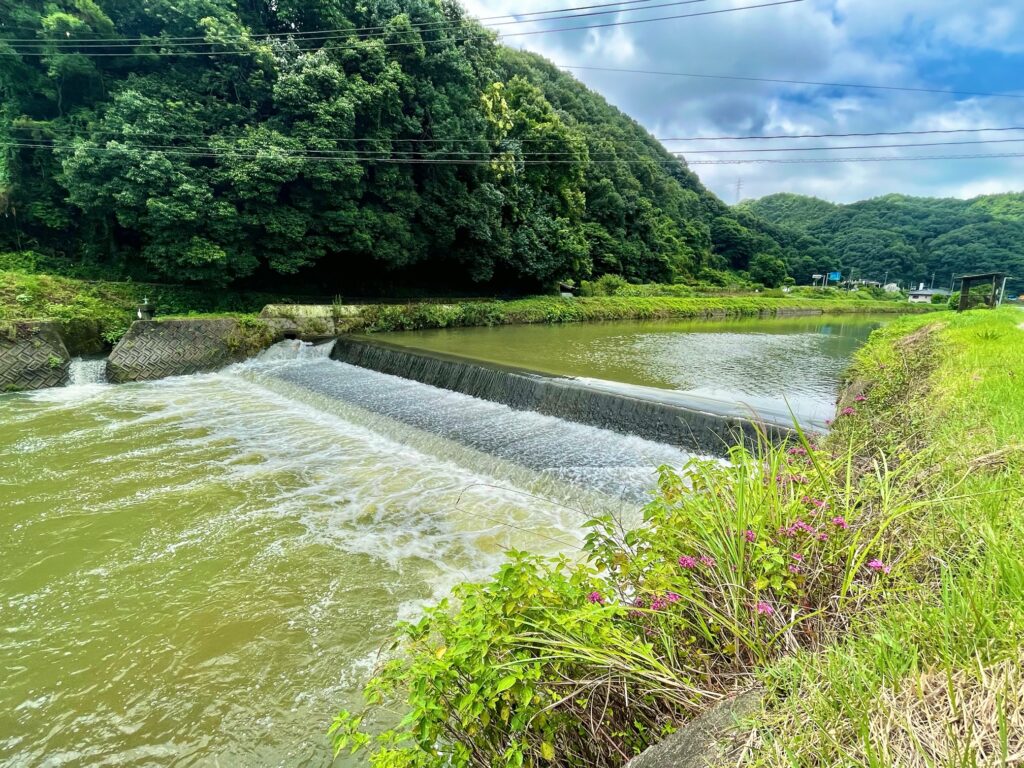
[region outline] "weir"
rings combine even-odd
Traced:
[[[377,341],[353,337],[343,337],[337,340],[331,356],[338,361],[502,404],[519,411],[531,411],[574,422],[632,435],[707,455],[723,455],[731,445],[755,443],[760,430],[775,442],[792,432],[792,420],[788,413],[752,411],[741,405],[671,391],[589,379],[553,376],[436,353],[413,351]]]

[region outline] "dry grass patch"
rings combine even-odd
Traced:
[[[870,720],[871,741],[880,747],[882,762],[895,768],[930,768],[962,766],[1022,766],[1024,760],[1024,653],[1015,658],[995,665],[950,674],[946,671],[923,674],[898,691],[883,691],[877,712]],[[861,754],[867,765],[870,756]]]

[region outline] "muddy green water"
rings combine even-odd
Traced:
[[[507,408],[287,349],[217,374],[114,387],[76,376],[77,386],[26,395],[0,395],[0,766],[325,766],[331,764],[326,729],[338,708],[358,706],[358,693],[396,619],[411,617],[458,581],[483,577],[497,568],[508,546],[570,552],[578,545],[581,519],[602,510],[634,515],[661,464],[681,465],[688,456],[673,448]],[[482,329],[406,336],[408,343],[544,370],[678,388],[718,387],[727,392],[808,391],[829,399],[844,360],[875,324],[871,318],[728,324],[640,324]]]
[[[223,373],[117,387],[89,384],[0,399],[0,766],[321,766],[331,764],[326,729],[338,708],[357,706],[357,694],[395,620],[411,617],[458,581],[482,577],[496,570],[508,546],[570,551],[577,545],[581,518],[603,506],[633,510],[659,463],[686,460],[673,449],[510,409],[322,359],[281,360],[238,366]],[[425,411],[451,414],[452,433],[442,438],[402,423]]]
[[[446,329],[385,334],[378,337],[392,343],[549,373],[668,389],[784,413],[790,408],[804,419],[822,421],[832,416],[838,382],[854,351],[865,342],[871,331],[892,320],[892,316],[849,315],[715,321],[685,321],[615,322]]]

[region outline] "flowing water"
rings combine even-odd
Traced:
[[[853,353],[874,330],[892,317],[845,315],[762,319],[583,323],[579,324],[510,326],[449,329],[383,334],[377,337],[395,344],[482,360],[541,372],[671,390],[730,403],[741,403],[757,411],[787,414],[790,409],[805,422],[822,422],[832,416],[839,380]]]
[[[507,407],[329,360],[331,348],[286,341],[249,363],[216,373],[121,386],[105,385],[102,361],[73,361],[72,386],[0,399],[0,766],[325,766],[331,763],[326,729],[337,709],[358,707],[358,694],[396,620],[412,617],[458,582],[494,572],[509,547],[575,552],[585,517],[604,510],[634,516],[660,464],[681,465],[689,457],[674,448]],[[822,409],[831,403],[840,369],[877,321],[873,318],[623,324],[473,329],[392,336],[392,341],[544,371],[765,402],[786,396]]]
[[[121,386],[103,385],[99,366],[76,365],[75,386],[0,399],[0,766],[330,765],[326,729],[336,709],[358,706],[358,693],[396,619],[409,618],[456,583],[492,573],[510,546],[546,551],[575,551],[585,516],[601,510],[634,511],[660,463],[681,464],[688,457],[675,449],[485,402],[328,360],[329,349],[292,342],[277,346],[259,360],[218,373]]]

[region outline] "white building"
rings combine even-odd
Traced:
[[[909,303],[932,303],[932,296],[940,296],[947,298],[951,295],[950,291],[943,289],[924,289],[924,283],[920,283],[918,289],[908,291]]]

